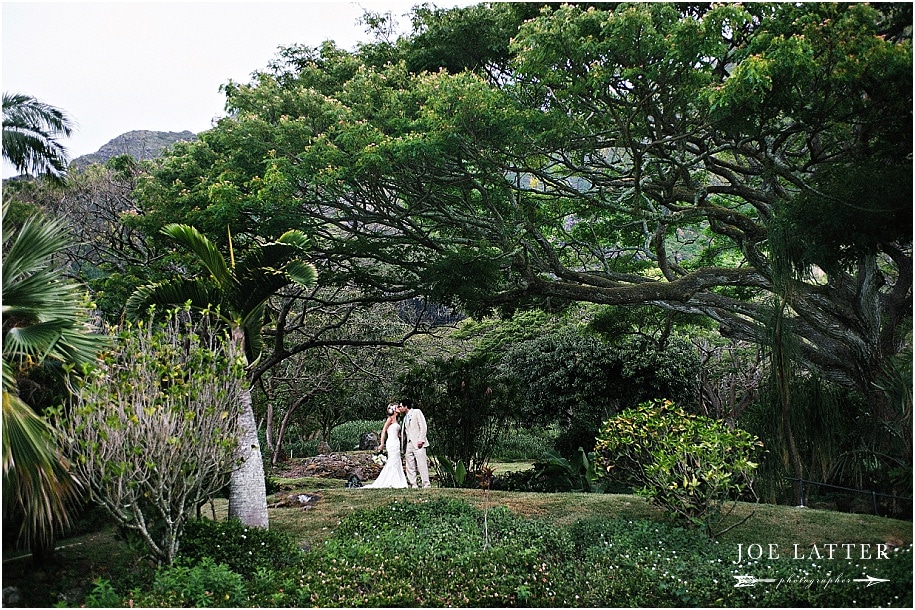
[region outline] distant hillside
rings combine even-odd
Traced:
[[[169,132],[142,130],[138,130],[125,133],[113,139],[103,146],[95,153],[81,156],[73,159],[70,165],[71,170],[83,169],[92,164],[102,164],[116,156],[128,154],[141,161],[156,158],[167,147],[179,141],[191,141],[196,140],[196,135],[190,131],[176,132]]]

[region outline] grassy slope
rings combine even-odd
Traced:
[[[734,512],[735,521],[752,512],[751,519],[720,537],[720,543],[733,545],[736,553],[736,544],[778,544],[780,548],[791,549],[795,543],[801,548],[829,543],[883,543],[893,538],[909,544],[913,538],[912,523],[868,515],[850,514],[812,509],[758,504],[738,504]],[[271,513],[271,527],[285,531],[312,545],[319,544],[330,536],[339,520],[357,510],[397,501],[419,502],[440,497],[462,498],[481,508],[486,500],[480,490],[439,489],[423,490],[363,489],[346,489],[341,486],[327,488],[304,481],[296,490],[321,496],[314,506],[306,510],[294,508],[273,509]],[[559,494],[504,492],[489,492],[488,500],[489,506],[505,506],[514,512],[536,518],[546,518],[561,526],[588,516],[663,519],[662,514],[635,495],[566,493]]]
[[[567,524],[584,517],[595,516],[661,519],[661,514],[639,497],[627,495],[563,494],[491,492],[486,499],[480,490],[434,489],[429,490],[345,489],[341,480],[305,479],[287,483],[286,489],[321,496],[311,508],[276,508],[270,510],[271,528],[291,533],[303,543],[315,546],[330,537],[340,520],[354,511],[398,501],[422,502],[441,497],[462,498],[477,506],[505,506],[517,513],[536,518],[545,518],[559,524]],[[54,566],[46,570],[35,570],[27,558],[15,559],[16,554],[4,555],[3,587],[17,586],[24,597],[22,605],[47,606],[63,601],[71,605],[81,603],[93,579],[100,576],[120,582],[128,574],[140,580],[140,572],[151,569],[142,558],[116,539],[110,530],[63,541]],[[796,543],[803,550],[812,544],[841,543],[883,543],[894,538],[908,544],[912,541],[912,523],[879,517],[782,506],[740,504],[735,513],[740,518],[752,511],[753,515],[746,523],[722,536],[720,543],[731,547],[736,558],[737,543],[776,544],[789,553]],[[228,504],[224,500],[215,502],[216,517],[224,517]]]

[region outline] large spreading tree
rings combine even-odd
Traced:
[[[455,11],[418,11],[413,35],[393,43],[380,42],[347,54],[328,43],[319,49],[289,48],[251,83],[226,85],[228,116],[195,143],[181,146],[139,190],[147,224],[180,217],[216,231],[276,233],[278,225],[295,226],[310,236],[310,249],[326,283],[355,285],[371,296],[418,295],[459,306],[471,314],[575,301],[614,305],[647,305],[712,318],[723,335],[767,345],[790,336],[790,360],[860,392],[869,399],[873,416],[903,430],[910,428],[882,388],[894,357],[907,348],[911,331],[912,107],[911,12],[887,5],[806,3],[704,6],[648,3],[598,6],[548,5],[533,17],[529,6],[481,5]],[[470,24],[486,25],[487,53],[461,46],[461,38],[431,35]]]

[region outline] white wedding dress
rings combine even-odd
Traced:
[[[401,457],[400,440],[400,427],[399,423],[395,422],[390,424],[387,430],[387,436],[385,445],[387,453],[387,461],[377,479],[372,483],[364,486],[363,488],[405,488],[408,486],[406,476],[403,469]]]

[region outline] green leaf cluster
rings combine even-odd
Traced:
[[[605,422],[598,436],[595,448],[595,468],[600,476],[631,484],[638,493],[677,518],[703,529],[710,536],[721,534],[715,529],[728,514],[722,512],[723,507],[752,492],[752,475],[757,466],[762,443],[748,433],[707,417],[690,414],[667,400],[654,400],[625,411]]]

